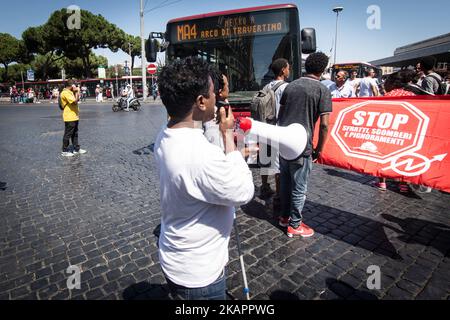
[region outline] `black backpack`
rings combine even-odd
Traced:
[[[254,119],[265,123],[274,124],[276,123],[276,102],[275,93],[278,89],[282,85],[286,83],[285,81],[281,81],[271,89],[269,84],[267,85],[261,90],[256,93],[253,98],[250,107],[251,113],[251,117]]]

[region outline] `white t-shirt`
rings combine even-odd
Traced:
[[[272,148],[270,159],[270,167],[261,167],[261,174],[266,175],[270,175],[279,174],[280,172],[279,157],[279,153],[276,149]],[[276,110],[276,117],[278,118],[280,107],[280,101],[285,89],[289,83],[285,81],[285,83],[279,86],[275,92]],[[283,80],[273,80],[267,85],[272,89]],[[260,152],[264,152],[265,148],[260,146]]]
[[[247,203],[253,198],[254,186],[251,172],[240,152],[236,151],[225,155],[223,150],[212,144],[204,137],[202,129],[193,129],[189,128],[171,129],[165,127],[159,134],[155,144],[155,158],[159,169],[161,213],[161,232],[159,240],[159,258],[163,272],[171,281],[179,285],[191,288],[207,286],[218,279],[228,261],[228,247],[235,211],[234,207]]]
[[[359,97],[369,97],[374,96],[374,93],[372,89],[372,85],[376,87],[377,87],[377,82],[375,78],[368,77],[364,77],[366,78],[361,79],[360,86]]]
[[[276,116],[278,119],[278,115],[280,107],[280,101],[285,89],[289,83],[287,82],[278,87],[277,91],[275,92],[276,108]],[[281,80],[273,80],[268,84],[270,88],[274,88]]]

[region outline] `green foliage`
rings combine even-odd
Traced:
[[[131,64],[132,68],[134,68],[134,63],[135,57],[141,57],[141,38],[136,36],[128,35],[126,35],[124,40],[125,40],[122,46],[121,45],[121,50],[125,52],[125,53],[129,55],[130,53],[130,48],[131,50],[131,59],[132,57]]]
[[[63,65],[66,72],[66,76],[69,78],[74,78],[78,79],[83,78],[84,73],[83,72],[83,62],[81,58],[78,58],[73,60],[65,58],[63,61]],[[88,66],[90,74],[94,76],[98,76],[98,66],[108,66],[108,61],[106,57],[100,55],[98,56],[93,53],[90,53],[89,60],[89,66]]]
[[[0,33],[0,63],[3,64],[4,68],[2,75],[2,81],[5,82],[9,80],[8,69],[9,65],[14,62],[20,63],[29,61],[29,56],[27,53],[26,47],[22,41],[17,39],[9,34],[5,33]]]
[[[81,29],[68,29],[67,22],[71,14],[65,9],[62,9],[53,13],[45,24],[39,27],[34,28],[30,28],[22,35],[30,50],[35,53],[49,52],[51,51],[58,56],[62,55],[67,58],[72,60],[81,59],[83,73],[86,78],[92,75],[92,67],[97,61],[90,62],[92,49],[103,48],[107,48],[116,53],[122,46],[126,36],[123,31],[100,15],[95,15],[90,12],[85,10],[81,10]]]

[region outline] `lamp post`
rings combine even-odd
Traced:
[[[144,30],[144,10],[145,4],[144,6],[143,0],[141,0],[140,3],[140,26],[141,48],[141,71],[142,79],[143,99],[144,103],[147,99],[148,92],[147,89],[146,67],[145,47]]]
[[[129,43],[129,47],[130,63],[130,84],[133,91],[132,75],[133,77],[133,58],[131,54],[131,51],[132,45],[133,44]]]
[[[339,13],[343,11],[344,8],[342,7],[335,7],[334,9],[333,7],[333,12],[337,13],[336,14],[336,26],[335,41],[334,58],[334,64],[336,64],[337,48],[338,29],[338,21]]]

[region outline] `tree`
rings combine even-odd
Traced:
[[[83,62],[81,58],[77,58],[72,60],[67,58],[63,59],[63,66],[66,72],[67,78],[74,78],[79,79],[83,77],[83,66],[84,68]],[[89,73],[93,75],[97,73],[99,66],[108,66],[108,61],[106,57],[100,55],[98,56],[91,52],[89,59]]]
[[[39,70],[35,70],[41,79],[46,80],[50,78],[50,74],[54,76],[54,71],[56,62],[64,58],[64,56],[57,53],[57,48],[55,48],[50,45],[48,28],[44,25],[43,26],[31,27],[25,30],[22,35],[22,38],[27,49],[31,54],[36,54],[35,59],[39,57],[38,66]]]
[[[131,49],[131,70],[133,70],[134,66],[135,57],[141,57],[141,38],[136,36],[128,35],[126,35],[125,40],[122,46],[121,45],[121,50],[125,52],[125,53],[129,55],[130,53],[130,47]]]
[[[64,66],[63,56],[58,56],[53,53],[49,52],[49,53],[43,55],[41,54],[35,55],[34,59],[31,63],[31,69],[33,69],[35,73],[35,78],[46,81],[46,80],[51,79],[59,78],[61,70]]]
[[[85,10],[81,10],[81,29],[69,29],[66,24],[70,15],[65,8],[53,13],[45,25],[48,44],[51,48],[55,49],[57,54],[61,54],[70,59],[74,60],[80,58],[82,62],[85,77],[91,77],[91,50],[99,48],[108,48],[115,53],[122,47],[126,37],[125,33],[113,24],[109,23],[105,18],[100,15],[95,15],[90,12]]]
[[[8,79],[8,67],[11,63],[16,62],[20,63],[21,62],[27,62],[29,57],[28,56],[23,42],[17,39],[9,34],[5,33],[0,33],[0,63],[4,65],[3,80],[5,83]]]

